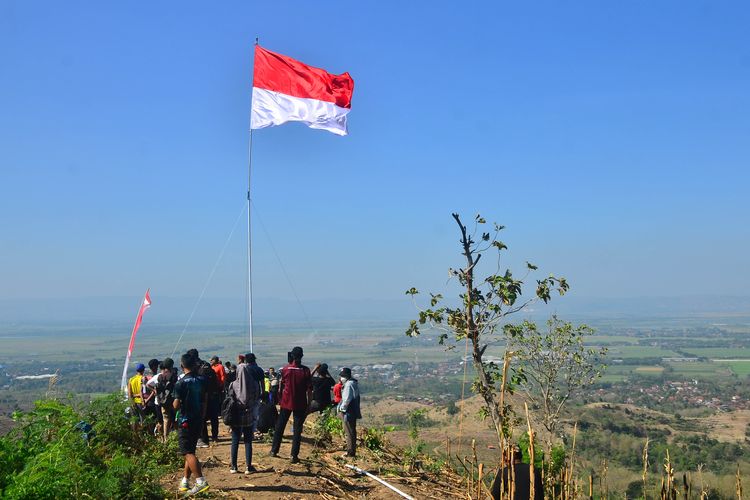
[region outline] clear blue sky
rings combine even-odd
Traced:
[[[543,271],[566,275],[578,295],[616,297],[695,294],[746,295],[748,281],[750,157],[750,5],[746,2],[389,2],[322,3],[318,2],[46,2],[5,0],[0,5],[0,298],[33,297],[140,296],[147,286],[158,296],[197,297],[240,210],[245,197],[252,41],[332,72],[350,71],[356,83],[348,138],[290,124],[254,134],[254,197],[259,213],[302,299],[349,297],[399,299],[410,285],[442,290],[449,266],[460,265],[452,210],[471,217],[476,211],[507,226],[510,265],[531,259]],[[254,287],[257,297],[293,297],[256,218]],[[245,231],[242,222],[206,295],[222,297],[243,296]]]

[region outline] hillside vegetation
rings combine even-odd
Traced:
[[[166,445],[141,432],[133,432],[121,395],[113,394],[79,406],[70,401],[51,399],[38,400],[33,410],[15,415],[17,425],[6,435],[0,438],[0,497],[10,499],[105,498],[164,498],[165,493],[159,484],[160,477],[181,463],[174,435]]]

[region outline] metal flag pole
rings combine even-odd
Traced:
[[[252,200],[251,196],[252,150],[252,141],[253,137],[252,122],[252,94],[251,97],[250,124],[248,150],[248,182],[247,199],[248,203],[247,212],[248,243],[247,248],[247,268],[248,272],[247,276],[248,306],[248,328],[249,352],[253,352],[253,329],[252,306],[252,251],[251,212]],[[259,40],[256,36],[255,45],[257,47]]]

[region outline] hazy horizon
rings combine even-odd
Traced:
[[[567,296],[556,298],[546,305],[538,301],[522,312],[515,315],[516,319],[526,317],[541,319],[556,313],[564,319],[594,319],[600,320],[624,318],[727,316],[734,317],[750,317],[750,296],[703,296],[695,295],[664,297],[599,298]],[[416,317],[417,309],[408,297],[401,299],[327,299],[301,300],[302,306],[294,300],[274,298],[258,298],[254,300],[254,324],[286,322],[298,324],[343,321],[407,321]],[[101,297],[67,298],[37,299],[0,299],[0,322],[45,323],[80,321],[132,321],[141,297]],[[233,324],[248,324],[245,298],[209,298],[200,302],[195,310],[194,322],[218,321]],[[146,314],[145,321],[153,324],[186,322],[196,304],[195,297],[162,297],[152,292],[152,306]]]

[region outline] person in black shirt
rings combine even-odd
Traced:
[[[502,498],[507,498],[508,491],[512,488],[514,492],[513,500],[531,500],[531,490],[530,465],[521,462],[521,451],[517,447],[512,450],[513,458],[513,476],[509,477],[510,467],[506,466],[498,470],[497,474],[493,483],[491,492],[493,499],[498,500]],[[534,485],[534,495],[533,500],[543,500],[544,494],[541,472],[539,469],[535,470]],[[501,496],[501,488],[504,490],[505,494]]]
[[[314,368],[312,372],[312,401],[309,409],[309,413],[317,412],[322,412],[332,405],[331,394],[331,388],[335,385],[335,381],[330,374],[326,363],[318,363]]]
[[[229,385],[237,379],[237,367],[228,360],[225,364],[226,371],[226,375],[224,383],[224,389],[225,393],[228,391]]]
[[[173,408],[179,411],[179,417],[177,421],[178,433],[178,443],[180,451],[185,456],[184,476],[180,483],[179,489],[188,497],[205,491],[209,488],[200,464],[195,454],[197,444],[205,419],[207,403],[206,380],[197,373],[198,368],[195,357],[190,354],[182,355],[181,361],[184,377],[175,384]],[[195,485],[190,489],[189,480],[191,476],[195,478]]]

